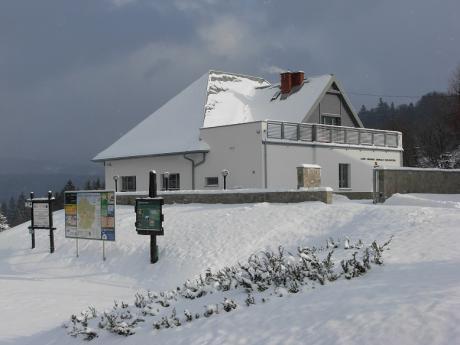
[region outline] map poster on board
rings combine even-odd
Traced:
[[[115,193],[112,191],[76,191],[65,193],[64,207],[65,211],[65,233],[67,238],[75,238],[101,240],[115,241]]]

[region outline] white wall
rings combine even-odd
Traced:
[[[200,129],[200,138],[209,145],[211,151],[206,154],[206,162],[195,169],[195,189],[223,189],[222,169],[228,169],[230,173],[227,179],[227,188],[265,188],[265,163],[267,170],[267,188],[297,188],[296,167],[300,164],[308,163],[319,164],[322,168],[322,186],[331,187],[335,190],[339,190],[338,182],[339,178],[339,163],[346,163],[351,165],[351,183],[349,191],[372,191],[372,170],[375,162],[382,166],[397,167],[402,166],[400,150],[373,149],[336,146],[304,144],[300,145],[296,142],[283,142],[271,140],[264,145],[266,122],[255,122],[234,125],[206,128]],[[182,190],[192,189],[192,164],[181,155],[162,156],[116,160],[106,162],[105,175],[107,189],[114,188],[113,176],[136,176],[137,190],[142,191],[148,190],[148,174],[151,169],[156,170],[158,174],[157,188],[161,188],[160,174],[166,171],[180,174],[180,186]],[[205,185],[205,177],[218,177],[220,185],[211,187]],[[201,161],[202,154],[188,155],[197,162]],[[118,190],[121,190],[121,183],[119,179]]]
[[[206,163],[196,168],[196,189],[214,189],[223,188],[223,179],[221,173],[222,169],[228,169],[230,173],[227,179],[227,188],[263,188],[263,180],[262,123],[260,122],[249,123],[218,127],[204,128],[200,130],[201,138],[211,147],[210,152],[206,155]],[[219,186],[215,187],[209,187],[205,186],[205,177],[219,177]]]
[[[339,163],[343,163],[350,164],[350,170],[351,176],[349,189],[342,189],[348,191],[372,191],[372,170],[376,161],[380,166],[397,167],[401,166],[400,151],[394,150],[372,149],[361,149],[351,148],[304,145],[280,144],[267,143],[267,156],[268,188],[297,188],[297,183],[296,166],[303,163],[311,163],[321,165],[321,185],[333,188],[335,190],[340,190],[338,185],[339,175]]]
[[[191,177],[191,163],[183,158],[183,155],[172,155],[170,156],[162,156],[152,157],[134,158],[118,160],[107,161],[105,167],[105,180],[107,189],[115,189],[114,184],[113,176],[117,175],[120,176],[118,183],[118,191],[121,191],[121,180],[121,176],[136,176],[136,187],[137,191],[148,191],[148,187],[149,171],[154,169],[157,173],[157,183],[158,189],[161,189],[161,174],[167,171],[170,173],[180,173],[180,185],[181,189],[191,189],[192,184]]]

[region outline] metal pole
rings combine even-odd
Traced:
[[[76,256],[78,259],[79,255],[78,240],[78,236],[76,239]]]
[[[156,235],[151,233],[150,238],[150,260],[152,264],[158,261],[158,252],[156,242]],[[156,173],[156,172],[152,170],[149,174],[149,197],[153,198],[158,196],[157,195]]]
[[[226,190],[226,180],[227,176],[225,175],[223,176],[224,180],[224,190]]]
[[[34,249],[35,247],[35,234],[33,226],[34,222],[33,206],[33,202],[34,194],[33,192],[30,193],[31,205],[31,229],[30,227],[31,235],[31,243],[32,241],[31,248]]]
[[[102,240],[102,246],[103,260],[104,261],[106,260],[105,253],[105,240]]]
[[[51,197],[52,199],[52,192],[50,191],[48,191],[48,198],[49,218],[49,223],[50,231],[49,235],[50,237],[50,253],[54,253],[55,249],[54,244],[54,236],[53,221],[53,217],[52,213],[53,211],[52,202]]]

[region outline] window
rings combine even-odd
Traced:
[[[339,188],[350,188],[350,164],[339,163]]]
[[[322,115],[321,118],[321,123],[324,124],[329,125],[333,125],[340,126],[341,124],[341,120],[340,116],[332,116]]]
[[[122,184],[121,189],[122,192],[132,191],[136,191],[136,176],[122,176],[121,179]]]
[[[180,174],[174,173],[170,173],[168,177],[167,178],[165,174],[160,175],[162,176],[162,190],[180,190]]]
[[[205,185],[208,186],[218,186],[219,182],[219,181],[218,177],[206,177],[205,180]]]

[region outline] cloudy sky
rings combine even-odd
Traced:
[[[449,77],[460,62],[460,2],[456,0],[391,0],[387,1],[351,0],[345,1],[203,0],[0,0],[0,157],[52,160],[71,160],[78,163],[88,163],[91,158],[210,68],[261,76],[275,82],[281,69],[303,70],[309,75],[333,73],[340,79],[357,109],[362,104],[373,106],[379,98],[357,95],[361,93],[398,96],[416,96],[434,90],[445,91]],[[395,103],[416,101],[416,98],[387,98]]]

